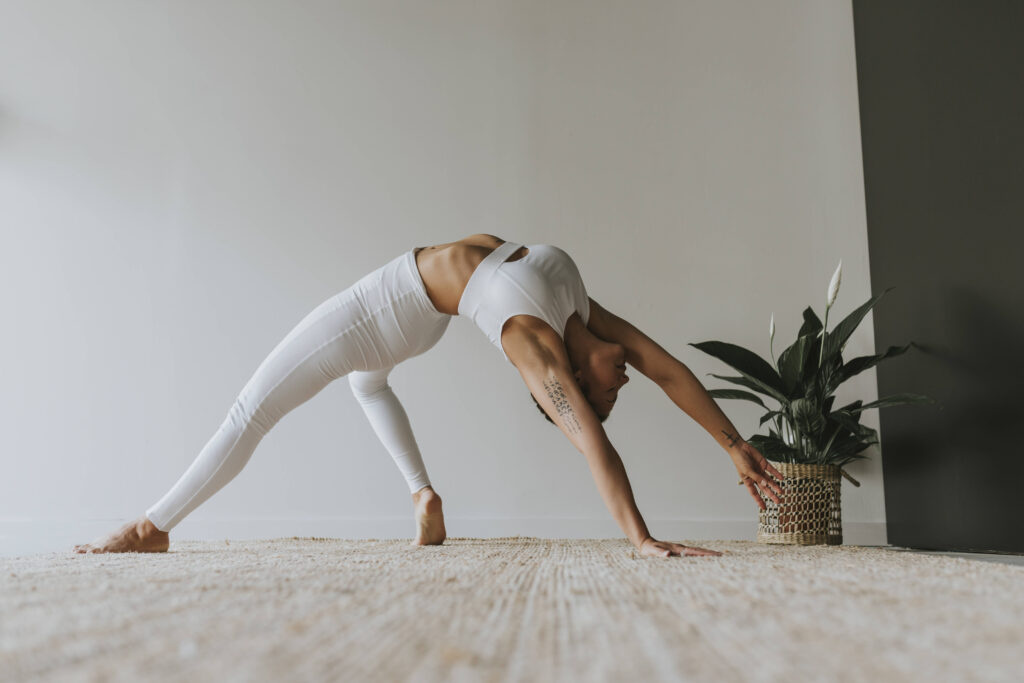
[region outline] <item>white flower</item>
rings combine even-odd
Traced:
[[[774,334],[775,334],[774,313],[772,313],[771,316],[769,334],[770,332],[770,341],[773,340]]]
[[[840,258],[839,264],[833,275],[828,289],[827,300],[827,308],[830,308],[833,304],[837,296],[840,284],[841,276],[841,270],[842,262]]]

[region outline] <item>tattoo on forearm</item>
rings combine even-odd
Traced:
[[[720,430],[726,435],[726,437],[729,441],[729,447],[733,447],[740,438],[737,434],[732,434],[724,430]]]
[[[580,424],[564,390],[557,378],[545,379],[543,384],[548,396],[554,405],[556,411],[569,433],[575,434],[580,432],[581,428]]]

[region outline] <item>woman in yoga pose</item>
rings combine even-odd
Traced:
[[[432,487],[405,411],[386,380],[394,365],[431,349],[443,335],[453,315],[463,315],[473,320],[521,375],[541,413],[567,436],[573,446],[585,456],[602,498],[623,532],[642,555],[722,555],[715,551],[653,539],[640,515],[621,459],[601,426],[617,400],[619,390],[629,379],[625,372],[627,362],[658,384],[678,406],[699,423],[725,448],[758,506],[765,508],[761,493],[778,502],[782,475],[742,438],[689,369],[630,323],[606,310],[588,296],[577,267],[567,253],[553,245],[508,243],[492,235],[479,234],[451,243],[408,250],[318,306],[293,328],[256,370],[234,402],[222,424],[174,486],[142,516],[97,542],[76,546],[76,552],[160,552],[169,549],[169,530],[240,472],[263,437],[285,414],[307,401],[332,381],[346,375],[376,434],[405,476],[413,500],[418,531],[414,544],[441,544],[446,536],[440,498]]]

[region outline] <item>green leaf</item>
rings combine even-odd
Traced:
[[[803,311],[804,322],[798,333],[798,337],[809,336],[816,336],[821,331],[823,326],[822,322],[814,312],[810,306]]]
[[[859,423],[860,413],[851,413],[845,410],[840,410],[829,414],[829,420],[843,426],[848,433],[860,438],[869,437],[876,432],[868,427]]]
[[[877,296],[873,297],[852,312],[827,334],[823,358],[830,358],[843,347],[853,332],[867,313],[886,293],[895,287],[890,287]]]
[[[792,447],[784,443],[781,439],[776,436],[766,436],[758,434],[750,437],[747,441],[765,457],[776,462],[793,462],[799,455],[799,451]]]
[[[829,456],[829,452],[832,445],[836,437],[840,432],[843,427],[841,424],[837,424],[829,440],[822,449],[822,458],[826,460]]]
[[[897,356],[906,352],[912,344],[911,342],[904,346],[890,346],[883,354],[862,356],[850,360],[840,368],[835,386],[838,386],[848,379],[858,374],[863,371],[875,366],[885,359]]]
[[[776,398],[775,394],[764,389],[762,385],[752,380],[742,376],[725,376],[712,373],[708,373],[710,376],[737,384],[751,389],[757,392],[773,398]]]
[[[748,400],[756,403],[767,409],[767,408],[760,398],[754,394],[740,390],[730,389],[713,389],[706,392],[714,398],[731,399],[739,399]]]
[[[813,336],[800,336],[795,343],[781,353],[778,362],[783,388],[787,396],[792,397],[799,395],[803,391],[795,391],[800,388],[803,371],[811,348],[814,344]]]
[[[844,426],[851,432],[856,432],[861,425],[859,423],[860,413],[851,413],[845,410],[841,409],[840,410],[830,413],[828,417],[830,420]]]
[[[688,344],[723,361],[739,372],[745,377],[760,385],[764,391],[768,393],[781,402],[786,402],[787,398],[782,386],[782,381],[775,369],[766,361],[756,354],[742,347],[729,343],[717,341],[708,341]]]
[[[822,379],[824,382],[826,394],[831,394],[835,389],[838,384],[836,380],[843,365],[843,353],[840,351],[829,359],[822,361],[821,366]]]
[[[935,400],[927,396],[908,393],[901,393],[885,397],[864,405],[860,407],[860,411],[866,410],[872,408],[877,408],[897,405],[921,403],[935,403]]]
[[[855,414],[860,412],[862,406],[863,400],[858,399],[845,406],[842,407],[838,410],[844,411]],[[859,421],[859,414],[857,418]]]
[[[818,436],[826,424],[825,418],[821,413],[820,408],[816,401],[812,398],[799,398],[792,401],[791,406],[791,411],[798,430],[804,435],[814,438]]]
[[[803,389],[803,395],[812,394],[819,390],[821,382],[820,375],[827,364],[823,363],[820,369],[818,361],[819,351],[821,344],[821,336],[811,336],[810,338],[808,353],[805,359],[803,366],[800,371],[798,387]]]
[[[761,417],[759,422],[759,426],[763,425],[767,421],[778,415],[783,415],[786,413],[782,410],[771,410]]]

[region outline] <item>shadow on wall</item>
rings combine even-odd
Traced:
[[[981,293],[965,287],[956,287],[937,294],[945,313],[944,322],[949,328],[936,336],[947,342],[918,342],[920,352],[906,355],[906,362],[899,367],[895,363],[879,377],[879,395],[891,393],[885,386],[908,387],[937,399],[936,404],[881,411],[880,426],[886,452],[892,455],[885,460],[886,477],[890,474],[915,480],[924,491],[932,491],[930,508],[912,514],[933,516],[952,538],[958,537],[962,521],[956,515],[957,506],[943,504],[944,500],[963,498],[975,507],[1017,496],[1018,483],[1024,476],[1024,459],[1017,453],[1018,425],[1024,423],[1024,402],[1020,395],[1024,366],[1020,359],[1020,349],[1024,347],[1024,328],[1018,318],[987,300]],[[959,466],[980,454],[995,465],[984,468]],[[974,534],[968,542],[983,549],[987,540]],[[954,472],[943,472],[936,463],[943,463]],[[982,352],[967,355],[962,349],[978,349]],[[894,510],[887,499],[887,510]]]
[[[947,382],[934,388],[943,394],[936,397],[948,408],[940,417],[945,436],[951,444],[974,448],[1013,450],[1008,446],[1015,441],[1016,426],[1024,422],[1024,404],[1020,395],[1024,372],[1020,354],[1024,344],[1024,328],[1019,318],[996,306],[977,292],[963,287],[951,290],[946,298],[949,324],[949,347],[926,345],[921,350],[945,371],[942,376],[956,378],[954,383]],[[981,349],[980,353],[965,355],[960,349]]]

